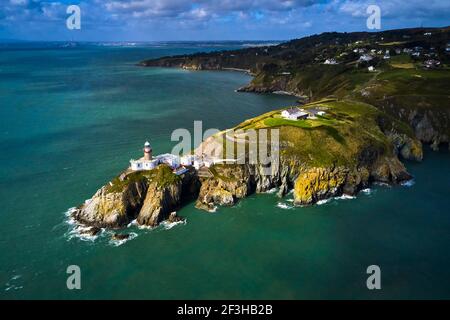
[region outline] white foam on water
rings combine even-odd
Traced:
[[[138,235],[137,233],[131,232],[133,233],[129,233],[129,237],[127,239],[123,239],[119,240],[110,239],[109,244],[110,244],[116,247],[120,246],[129,241],[135,239]]]
[[[342,196],[336,197],[333,199],[342,200],[347,200],[354,199],[357,197],[353,196],[344,194]]]
[[[141,230],[152,230],[156,228],[154,227],[145,225],[141,225],[136,223],[137,228]]]
[[[269,190],[264,193],[271,194],[277,192],[277,188],[273,188]]]
[[[11,283],[13,282],[20,279],[23,276],[21,275],[13,275],[10,280],[5,284],[6,288],[5,287],[4,291],[17,290],[19,290],[23,288],[23,286],[17,284]]]
[[[103,228],[102,230],[95,235],[92,235],[88,233],[91,227],[79,225],[77,225],[72,228],[66,235],[68,238],[68,240],[73,240],[71,239],[77,238],[83,241],[87,241],[94,242],[104,230]]]
[[[316,202],[317,205],[322,205],[327,203],[331,201],[332,199],[333,198],[329,198],[327,199],[323,199]]]
[[[290,203],[294,202],[294,199],[286,199],[287,202],[292,202]]]
[[[137,226],[138,225],[137,220],[138,219],[135,219],[131,221],[127,226],[127,228],[131,227],[132,226]]]
[[[372,193],[372,189],[368,188],[364,188],[366,189],[362,189],[361,192],[368,195]]]
[[[162,222],[161,225],[165,230],[169,230],[178,225],[182,225],[181,224],[185,225],[187,223],[186,219],[183,220],[175,222],[171,222],[165,221]]]
[[[277,206],[278,208],[285,209],[292,209],[293,207],[285,203],[279,202],[278,201]]]
[[[215,213],[217,210],[217,206],[216,206],[212,209],[208,210],[208,212],[213,213]]]
[[[390,189],[391,185],[390,184],[382,182],[375,182],[374,185],[385,187],[389,187]]]
[[[411,187],[414,185],[415,185],[415,181],[416,180],[412,179],[401,183],[402,186]]]
[[[81,224],[72,217],[72,213],[77,209],[74,207],[70,208],[63,214],[67,217],[66,222],[69,226],[69,230],[64,235],[67,239],[69,241],[75,238],[79,239],[83,241],[88,241],[92,242],[96,240],[100,234],[105,230],[103,229],[95,235],[90,235],[88,232],[92,227]]]

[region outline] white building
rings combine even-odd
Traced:
[[[148,160],[143,159],[137,160],[132,159],[130,160],[131,168],[133,171],[150,170],[156,168],[159,163],[158,159]]]
[[[159,160],[159,163],[163,163],[168,165],[173,169],[178,168],[180,165],[180,157],[176,155],[170,154],[162,154],[155,157]]]
[[[177,169],[180,165],[180,158],[176,155],[168,154],[164,154],[152,157],[152,150],[149,142],[146,142],[144,146],[144,157],[138,160],[130,159],[130,166],[131,170],[136,171],[147,170],[151,170],[155,168],[160,164],[165,164],[169,165],[173,169]]]
[[[181,165],[193,166],[194,160],[198,157],[195,155],[185,155],[181,157],[180,160]]]
[[[304,110],[302,109],[292,107],[281,112],[281,116],[286,119],[292,120],[305,119],[308,117],[308,113],[304,112]]]
[[[372,66],[369,66],[368,69],[369,72],[374,72],[375,70],[376,69]]]
[[[336,60],[332,58],[330,59],[326,59],[324,63],[325,64],[330,65],[334,65],[338,64]]]

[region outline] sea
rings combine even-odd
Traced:
[[[68,215],[71,209],[81,204],[128,165],[130,159],[141,156],[143,143],[150,140],[155,154],[169,152],[179,142],[170,140],[172,132],[180,127],[193,132],[195,120],[202,121],[203,129],[227,129],[246,119],[271,110],[296,104],[295,97],[270,94],[239,93],[235,90],[252,79],[246,73],[229,71],[193,71],[165,68],[144,68],[136,65],[140,60],[171,55],[244,48],[260,42],[224,42],[86,43],[37,42],[0,43],[0,299],[385,299],[450,298],[450,154],[446,147],[437,152],[426,149],[423,163],[405,162],[414,179],[401,186],[374,185],[354,197],[339,197],[308,207],[294,207],[292,193],[280,199],[274,190],[246,198],[233,207],[219,208],[213,213],[197,210],[192,202],[176,212],[187,219],[184,223],[162,225],[154,229],[140,228],[133,223],[123,232],[131,235],[128,240],[111,241],[111,231],[105,230],[95,237],[82,237]],[[381,289],[368,289],[371,266],[377,266]],[[71,287],[73,265],[79,272],[79,289]]]

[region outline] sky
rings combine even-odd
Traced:
[[[154,41],[257,40],[285,40],[328,31],[377,31],[368,29],[366,22],[369,15],[366,10],[369,5],[378,5],[381,11],[381,30],[412,27],[440,27],[450,25],[450,0],[380,0],[325,0],[321,1],[299,0],[62,0],[56,1],[44,0],[0,0],[0,39],[8,39],[42,41],[66,40],[83,41]],[[68,5],[79,5],[81,12],[81,30],[69,30],[66,25],[66,21],[69,16],[66,12]]]

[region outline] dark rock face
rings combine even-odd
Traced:
[[[177,183],[161,188],[156,184],[151,184],[147,192],[147,195],[143,206],[139,213],[137,220],[139,224],[153,227],[158,225],[161,222],[168,219],[171,212],[178,208],[181,203],[181,188],[182,182]]]
[[[174,223],[182,221],[184,221],[184,218],[181,217],[176,214],[176,212],[172,212],[169,216],[167,220],[170,223]]]
[[[410,125],[414,131],[416,138],[422,142],[431,146],[433,150],[438,150],[441,144],[448,144],[450,148],[450,109],[446,108],[439,108],[437,105],[436,108],[405,108],[397,106],[395,103],[386,102],[377,106],[381,110]],[[408,155],[408,150],[405,150],[405,155]]]

